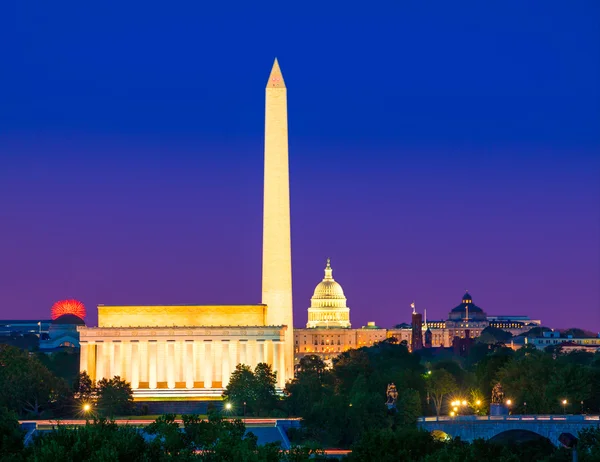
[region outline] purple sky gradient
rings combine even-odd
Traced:
[[[415,298],[419,311],[427,307],[429,319],[444,317],[468,288],[477,304],[491,314],[526,314],[554,327],[578,326],[600,331],[599,298],[600,213],[599,208],[598,159],[570,152],[541,151],[525,156],[517,148],[489,150],[401,147],[372,151],[366,147],[304,145],[291,142],[292,228],[295,326],[303,326],[314,286],[320,281],[326,257],[332,257],[335,278],[344,286],[355,328],[371,320],[386,327],[409,319],[411,301]],[[262,183],[262,141],[249,139],[210,144],[191,140],[150,140],[143,138],[63,137],[45,135],[30,139],[5,139],[0,148],[11,155],[11,168],[1,170],[0,194],[3,200],[0,280],[4,318],[47,317],[53,301],[72,297],[82,300],[88,308],[88,323],[96,323],[96,304],[260,303]]]
[[[351,3],[326,2],[300,12],[291,3],[265,9],[246,2],[186,2],[154,4],[135,2],[23,2],[6,0],[0,9],[0,76],[0,318],[47,318],[54,301],[77,297],[88,307],[90,325],[96,323],[96,304],[260,303],[264,89],[274,57],[278,57],[288,89],[289,105],[294,302],[296,326],[304,326],[311,293],[322,277],[326,258],[331,256],[335,278],[344,286],[355,328],[371,321],[386,327],[409,319],[411,300],[432,319],[445,317],[469,288],[475,303],[491,314],[528,315],[556,328],[580,327],[600,332],[600,48],[600,1],[563,1],[371,2],[356,9]]]

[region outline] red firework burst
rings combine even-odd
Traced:
[[[72,299],[55,302],[51,309],[51,315],[52,321],[63,315],[67,314],[71,314],[77,316],[83,320],[85,316],[86,312],[85,307],[80,301]]]

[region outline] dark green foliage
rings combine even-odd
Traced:
[[[405,346],[386,341],[369,348],[363,348],[342,353],[334,362],[332,370],[326,370],[323,363],[316,357],[306,356],[301,362],[297,376],[286,388],[288,410],[293,414],[304,418],[302,432],[296,432],[296,437],[301,433],[306,440],[315,440],[321,442],[324,446],[347,447],[361,438],[364,433],[372,429],[390,428],[412,422],[421,412],[421,402],[425,395],[424,369],[420,364],[418,356],[410,354]],[[387,385],[394,383],[401,392],[398,401],[398,412],[390,414],[385,406]]]
[[[502,329],[491,326],[489,326],[483,329],[476,342],[489,344],[508,343],[512,337],[512,334]]]
[[[107,461],[118,460],[135,462],[148,460],[146,456],[148,451],[147,446],[141,434],[136,428],[127,426],[118,426],[113,422],[102,419],[83,426],[71,428],[64,426],[60,426],[55,430],[36,438],[31,449],[34,460],[39,462],[76,461]]]
[[[96,388],[94,383],[89,376],[86,371],[84,371],[77,374],[73,384],[73,393],[74,399],[78,405],[91,402],[95,396]]]
[[[69,384],[73,383],[79,371],[79,358],[78,349],[70,348],[64,351],[60,351],[49,354],[41,353],[36,354],[39,360],[57,377],[62,379]]]
[[[39,360],[35,355],[29,353],[7,345],[0,345],[0,387],[0,405],[16,412],[23,417],[29,415],[35,417],[39,416],[43,410],[48,411],[57,407],[69,393],[68,387],[66,383],[52,374]]]
[[[16,413],[0,406],[0,460],[5,461],[14,460],[12,461],[25,460],[21,458],[24,454],[24,438],[25,432],[19,428],[18,417]]]
[[[302,358],[299,363],[299,369],[294,380],[286,384],[285,394],[287,395],[286,403],[289,412],[293,415],[300,416],[304,416],[308,414],[313,404],[321,401],[328,395],[332,393],[333,385],[333,376],[331,371],[327,370],[324,362],[317,355],[309,355]]]
[[[133,398],[133,393],[130,384],[118,376],[116,376],[111,379],[103,379],[98,382],[97,387],[97,405],[98,411],[101,415],[113,417],[127,415],[131,414],[134,409]]]
[[[448,397],[458,389],[456,380],[451,373],[444,369],[435,369],[427,376],[427,391],[434,405],[437,415],[440,415],[443,409]]]
[[[394,462],[401,461],[405,462],[422,461],[427,455],[435,453],[442,445],[442,443],[436,442],[428,432],[408,427],[401,427],[394,431],[389,428],[373,430],[366,432],[362,438],[351,446],[352,452],[348,459],[351,462],[375,461],[380,462]]]
[[[223,393],[223,397],[227,402],[232,404],[233,412],[238,415],[242,414],[245,408],[246,415],[254,414],[258,416],[266,414],[272,413],[276,407],[278,403],[275,386],[276,384],[276,373],[272,371],[271,366],[265,363],[258,363],[253,373],[249,366],[238,364],[235,370],[232,374],[228,385]]]
[[[399,394],[397,402],[397,422],[402,425],[415,425],[417,421],[417,418],[423,415],[420,394],[415,390],[409,388],[407,389],[403,389]]]
[[[582,462],[600,462],[600,426],[595,428],[591,428],[585,429],[578,434],[578,444],[579,460]]]

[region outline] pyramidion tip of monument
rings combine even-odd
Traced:
[[[277,58],[275,58],[266,88],[286,88],[281,71]]]

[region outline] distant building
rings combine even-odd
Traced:
[[[297,365],[302,357],[313,354],[322,358],[330,366],[333,358],[350,349],[370,346],[387,338],[387,330],[376,326],[374,322],[370,322],[360,329],[351,329],[349,311],[343,289],[339,283],[333,279],[331,261],[327,259],[324,278],[315,288],[308,311],[307,329],[294,328],[294,350],[295,364]]]
[[[73,314],[64,314],[53,320],[50,325],[47,337],[40,340],[40,351],[49,353],[67,348],[80,348],[78,327],[81,326],[85,327],[85,322],[79,317]]]
[[[423,348],[454,348],[458,354],[465,354],[486,327],[491,326],[505,330],[517,335],[541,325],[541,320],[533,320],[526,316],[490,316],[480,307],[474,304],[471,296],[467,290],[459,305],[451,309],[446,320],[429,320],[416,311],[414,303],[410,305],[413,310],[410,324],[403,323],[389,329],[381,328],[371,322],[359,329],[351,329],[350,312],[342,286],[333,279],[331,262],[328,258],[325,269],[325,277],[315,288],[308,311],[308,321],[305,329],[294,329],[294,357],[296,366],[302,357],[309,355],[317,355],[330,365],[335,357],[347,350],[371,345],[389,338],[398,343],[405,343],[411,351]]]
[[[534,338],[528,339],[528,343],[539,349],[543,349],[549,346],[556,346],[560,345],[564,353],[577,350],[580,350],[592,352],[600,351],[600,332],[597,337],[589,337],[575,338],[571,335],[563,336],[557,331],[548,331],[543,333],[543,337]]]
[[[6,336],[22,334],[34,334],[40,336],[47,334],[52,321],[50,320],[0,320],[0,336]]]
[[[419,313],[416,312],[414,301],[411,305],[412,309],[413,309],[411,323],[411,350],[415,351],[423,348],[423,335],[422,331],[423,327],[423,316]]]

